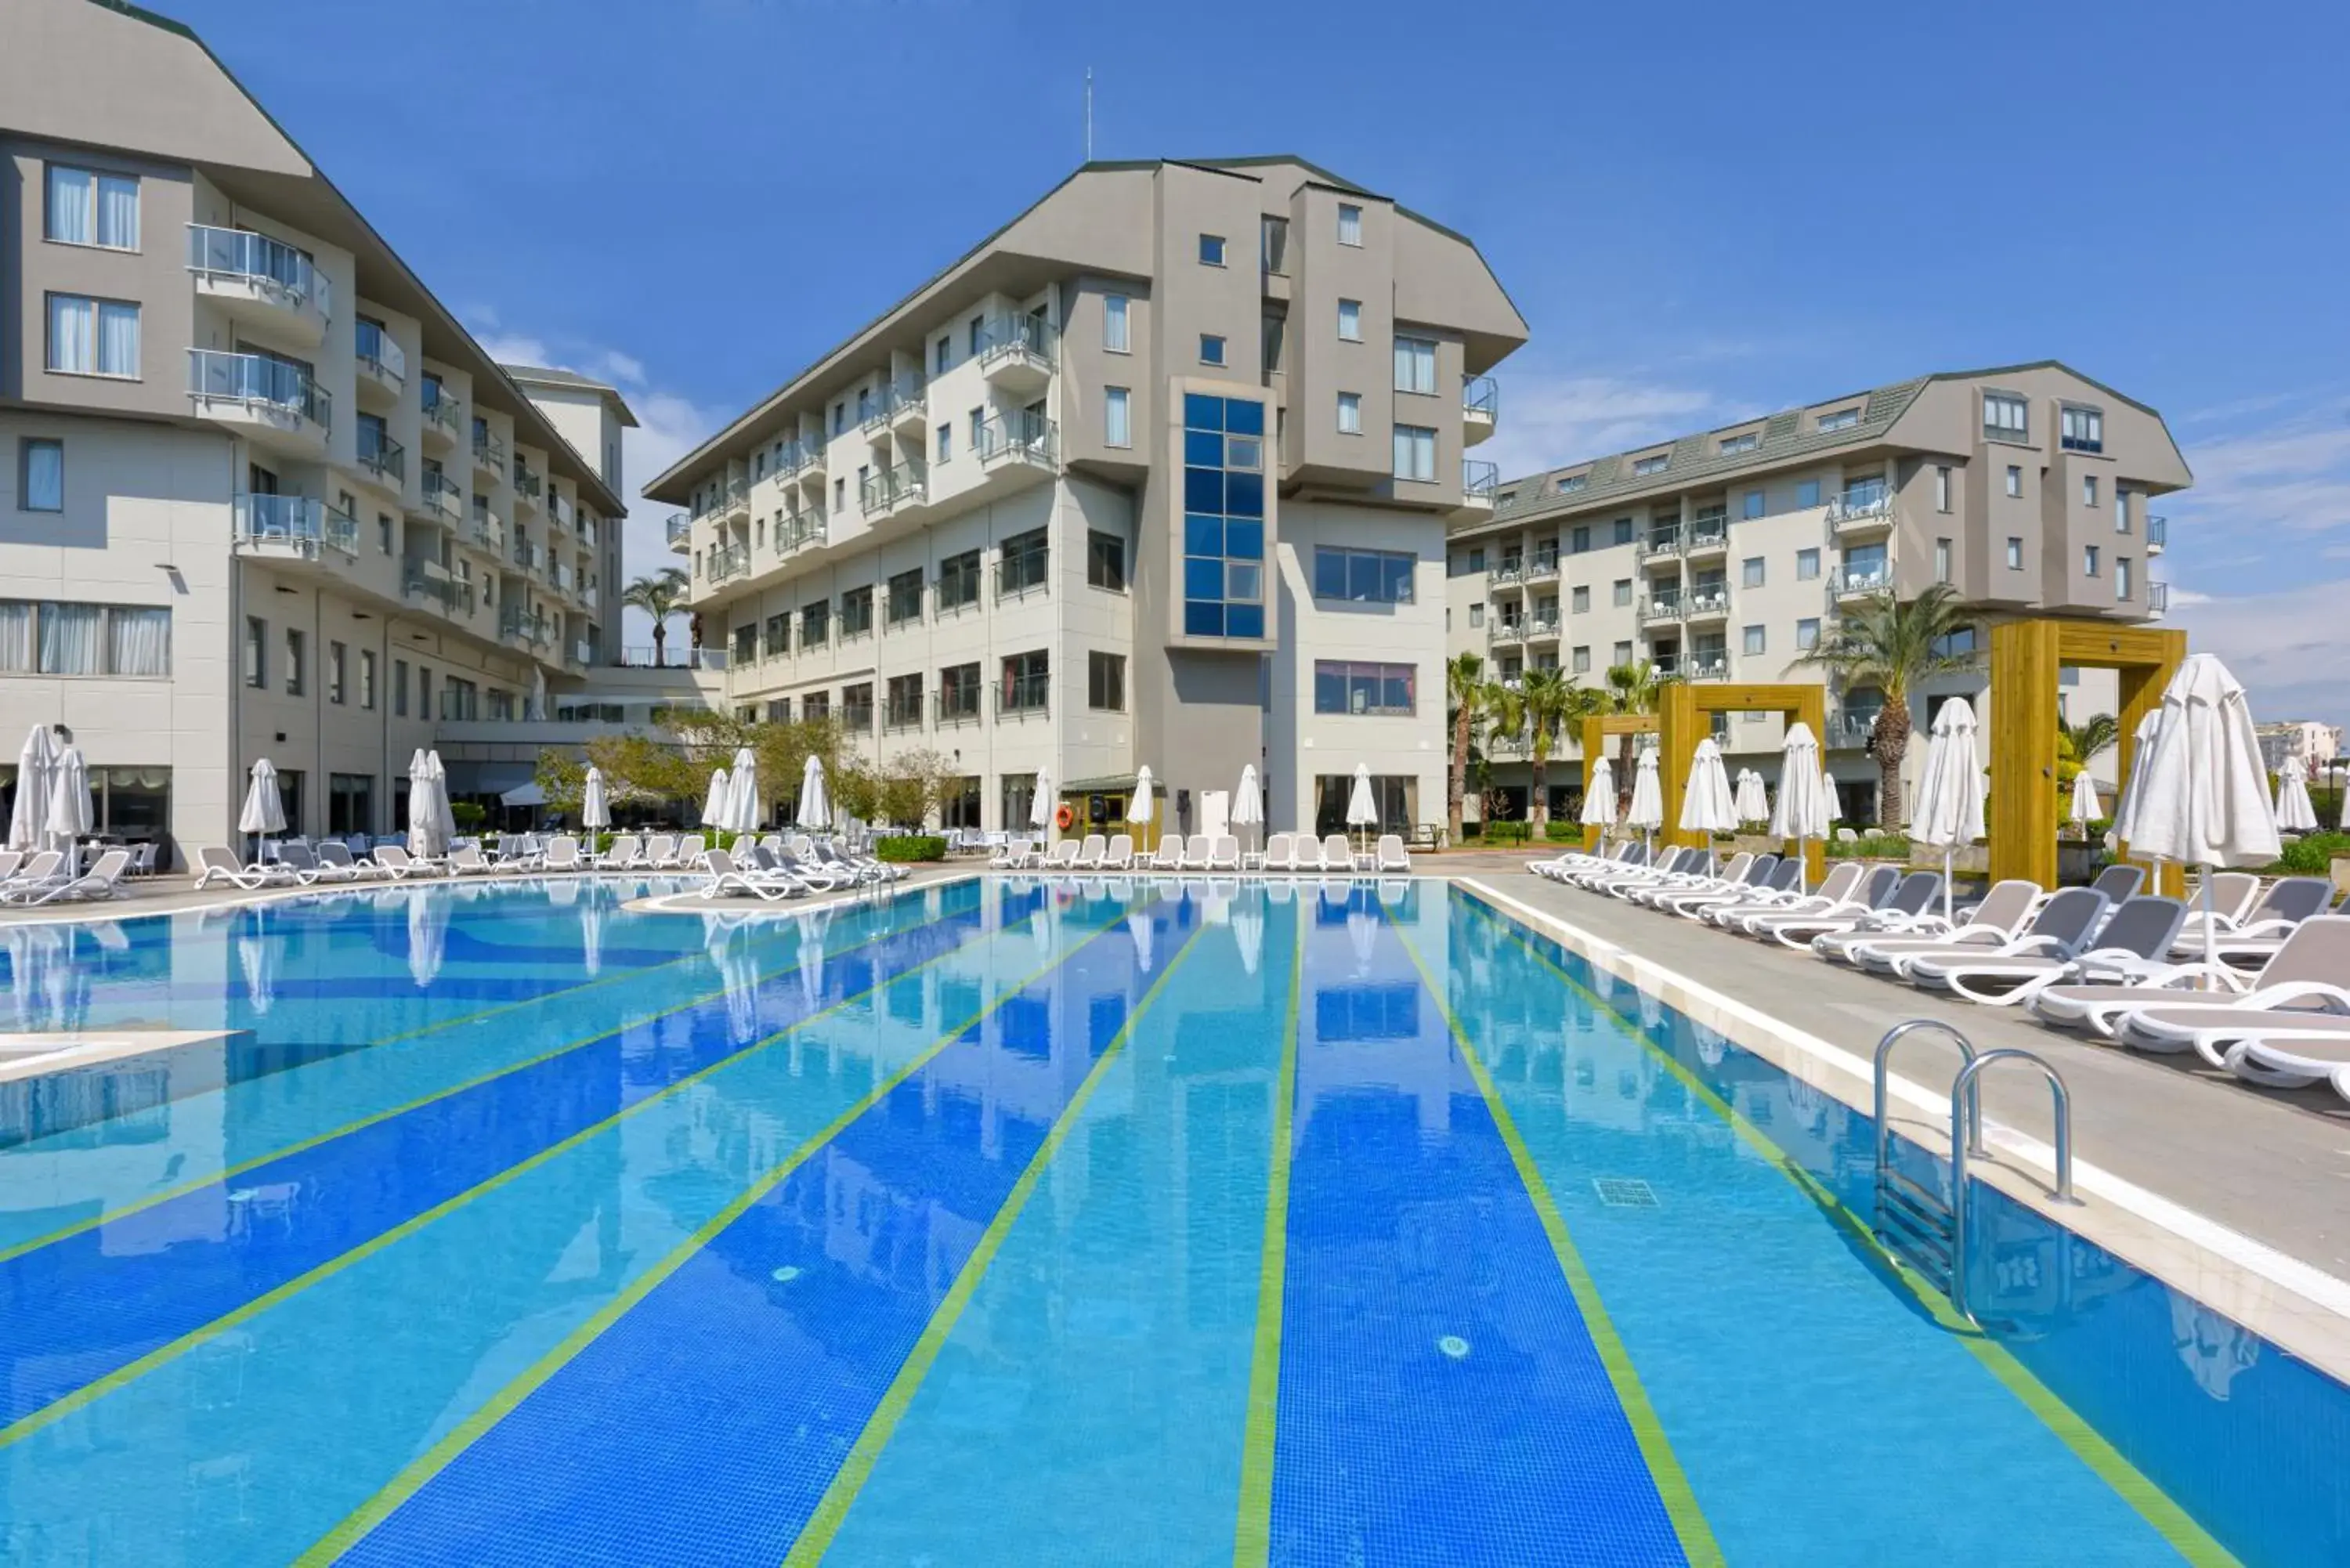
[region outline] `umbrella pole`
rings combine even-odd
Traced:
[[[2216,964],[2216,933],[2213,921],[2212,867],[2207,866],[2199,868],[2200,874],[2204,934],[2204,961],[2207,971],[2199,981],[2199,988],[2208,990],[2213,988],[2214,977],[2211,971]]]
[[[1954,923],[1954,894],[1952,879],[1954,862],[1954,845],[1945,845],[1944,883],[1945,921],[1947,927]]]

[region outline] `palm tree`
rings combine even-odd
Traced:
[[[1594,695],[1606,712],[1617,715],[1645,715],[1656,712],[1661,687],[1674,677],[1659,674],[1650,660],[1644,659],[1636,662],[1611,666],[1606,675],[1607,690]],[[1635,735],[1627,732],[1620,737],[1616,775],[1619,815],[1627,808],[1634,774]]]
[[[2100,754],[2116,744],[2120,734],[2119,722],[2115,715],[2099,712],[2076,724],[2058,719],[2060,738],[2074,762],[2085,766]]]
[[[1447,700],[1453,728],[1453,742],[1448,783],[1448,822],[1451,843],[1457,845],[1461,841],[1463,800],[1472,741],[1480,722],[1488,712],[1489,700],[1482,657],[1465,651],[1448,661],[1446,668]]]
[[[650,576],[639,576],[626,587],[621,597],[622,606],[644,610],[651,618],[656,667],[665,666],[666,621],[685,608],[691,582],[684,569],[669,566]]]
[[[1553,750],[1565,724],[1586,716],[1600,694],[1577,687],[1571,679],[1555,667],[1542,667],[1528,670],[1514,695],[1523,723],[1530,732],[1531,784],[1529,820],[1533,832],[1541,833],[1547,823],[1546,770]]]
[[[1825,668],[1851,684],[1876,685],[1885,697],[1870,734],[1869,748],[1879,765],[1880,826],[1896,832],[1907,825],[1900,774],[1912,725],[1908,698],[1914,685],[1930,675],[1968,668],[1969,659],[1946,653],[1950,635],[1970,624],[1953,586],[1935,583],[1911,601],[1899,601],[1891,591],[1876,594],[1841,611],[1833,634],[1797,659],[1794,664]]]

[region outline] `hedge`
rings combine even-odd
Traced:
[[[2285,846],[2272,869],[2284,874],[2320,876],[2328,874],[2331,858],[2337,855],[2350,855],[2350,834],[2320,832],[2309,835]]]
[[[944,836],[930,835],[903,835],[880,837],[875,840],[873,847],[877,858],[886,862],[912,862],[942,860],[947,853]]]

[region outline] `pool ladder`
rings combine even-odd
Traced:
[[[2044,1076],[2052,1092],[2056,1204],[2074,1205],[2069,1093],[2059,1073],[2041,1055],[2015,1047],[1980,1052],[1960,1030],[1938,1019],[1919,1018],[1897,1024],[1879,1040],[1874,1058],[1875,1178],[1875,1235],[1881,1245],[1946,1294],[1954,1311],[1970,1324],[1977,1322],[1969,1303],[1969,1158],[1985,1157],[1979,1083],[1981,1073],[1995,1064],[2009,1061],[2029,1064]],[[1964,1059],[1950,1091],[1950,1163],[1948,1198],[1898,1169],[1892,1160],[1892,1136],[1888,1117],[1888,1064],[1894,1048],[1903,1038],[1922,1031],[1948,1035]]]

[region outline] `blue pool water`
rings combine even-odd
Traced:
[[[0,930],[0,1026],[34,1029],[141,1023],[225,1032],[222,1042],[0,1097],[0,1563],[34,1564],[921,1563],[2336,1563],[2350,1559],[2350,1394],[2218,1315],[1995,1195],[1981,1202],[1977,1293],[1993,1333],[1962,1332],[1890,1270],[1866,1240],[1870,1127],[1857,1116],[1441,885],[1054,884],[971,880],[806,916],[634,914],[609,886],[402,888],[196,916]]]

